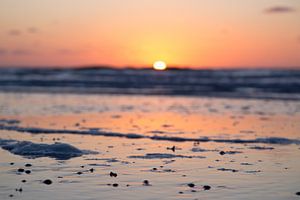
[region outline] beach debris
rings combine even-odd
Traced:
[[[249,149],[260,150],[273,150],[274,148],[275,147],[261,146],[253,146],[249,147]]]
[[[238,170],[234,169],[224,168],[220,168],[217,170],[221,171],[225,171],[238,172]]]
[[[240,151],[220,151],[219,154],[222,155],[228,154],[232,155],[233,154],[238,154],[243,152]]]
[[[47,179],[42,182],[47,185],[48,185],[52,184],[52,180],[48,179]]]
[[[187,185],[192,188],[196,186],[195,185],[194,183],[188,183]]]
[[[136,155],[128,156],[128,158],[132,158],[147,159],[164,159],[181,158],[190,158],[188,159],[194,158],[198,158],[202,159],[207,157],[201,156],[193,156],[177,155],[173,154],[159,153],[148,153],[145,155]]]
[[[174,153],[176,149],[176,147],[174,146],[172,147],[167,147],[167,150],[172,150]]]
[[[208,185],[204,185],[203,188],[205,190],[210,190],[211,188],[212,187]]]
[[[251,170],[249,171],[245,171],[245,173],[251,173],[249,174],[253,173],[253,174],[261,172],[261,170]]]
[[[240,165],[244,165],[247,166],[254,165],[249,163],[248,163],[244,162],[246,163],[240,163]]]
[[[150,186],[151,185],[148,180],[144,180],[143,183],[144,186]]]
[[[110,177],[117,177],[117,173],[111,172],[110,173]]]

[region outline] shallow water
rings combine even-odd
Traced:
[[[4,149],[0,149],[0,199],[146,199],[290,199],[300,199],[295,193],[300,191],[300,144],[300,103],[296,101],[280,101],[203,98],[148,96],[104,95],[38,94],[10,93],[0,93],[0,140],[28,141],[33,145],[61,143],[71,145],[79,151],[97,152],[76,156],[70,159],[52,158],[47,154],[32,157]],[[19,168],[29,169],[32,173],[16,172]],[[50,185],[42,184],[45,179],[50,179],[54,182]],[[74,148],[67,148],[66,153],[74,154]],[[110,177],[110,172],[116,172],[118,177]],[[210,190],[203,190],[204,185],[212,186]],[[149,180],[149,185],[142,184],[144,180]],[[31,163],[32,167],[25,167],[25,163]],[[188,187],[189,183],[195,184],[194,188]],[[116,183],[118,187],[109,185]],[[22,192],[14,190],[22,188]]]

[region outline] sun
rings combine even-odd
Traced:
[[[165,62],[163,61],[156,61],[155,63],[154,61],[153,68],[153,69],[158,70],[166,70],[167,68],[167,66]]]

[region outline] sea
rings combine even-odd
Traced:
[[[141,69],[127,68],[121,69],[105,67],[64,68],[30,68],[2,67],[0,70],[0,91],[23,92],[44,92],[86,94],[110,94],[143,95],[194,96],[211,97],[234,98],[269,99],[292,100],[300,100],[300,69],[198,69],[171,69],[164,71],[157,71],[150,69]]]

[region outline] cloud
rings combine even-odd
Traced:
[[[287,6],[272,6],[274,7],[267,8],[264,12],[268,14],[275,14],[288,13],[295,12],[296,10],[295,8]]]
[[[30,27],[27,29],[28,33],[35,34],[39,32],[39,30],[35,27]]]
[[[12,29],[8,31],[8,34],[12,36],[18,36],[22,34],[22,32],[20,30],[16,29]]]
[[[82,53],[82,51],[81,50],[77,50],[69,49],[63,48],[65,49],[58,49],[56,52],[61,55],[77,55]]]
[[[32,51],[24,49],[16,49],[12,51],[11,54],[15,56],[26,56],[31,55],[34,53]]]
[[[7,52],[7,50],[2,48],[0,48],[0,56],[3,55],[5,55]]]

